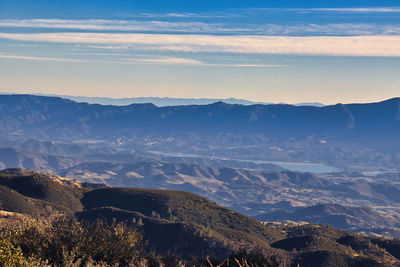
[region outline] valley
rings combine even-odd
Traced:
[[[105,184],[110,186],[152,188],[187,191],[201,195],[223,206],[264,221],[282,221],[289,220],[328,224],[344,229],[375,235],[383,235],[389,237],[399,237],[400,231],[399,219],[400,205],[398,197],[400,190],[400,178],[395,173],[368,176],[358,172],[308,173],[287,170],[274,164],[248,161],[241,161],[216,158],[178,156],[179,154],[162,154],[153,152],[105,150],[97,154],[97,148],[80,144],[68,145],[44,142],[36,142],[32,140],[17,146],[30,150],[29,152],[13,148],[0,148],[0,161],[3,168],[20,167],[50,172],[54,174],[84,182]],[[303,207],[314,207],[320,205],[340,205],[347,208],[327,212],[327,216],[331,216],[329,222],[325,217],[322,221],[318,218],[320,211],[316,209],[313,216],[297,216]],[[381,219],[372,221],[370,217],[363,217],[357,212],[359,207],[367,208]]]

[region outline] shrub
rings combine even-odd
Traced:
[[[28,259],[24,257],[22,251],[19,247],[15,247],[10,243],[4,240],[0,240],[0,266],[7,267],[30,267],[39,266],[37,262],[36,261],[32,259]]]
[[[48,262],[57,266],[71,266],[72,263],[80,263],[76,266],[83,266],[96,263],[101,264],[126,266],[133,264],[139,260],[142,253],[142,239],[140,234],[133,228],[128,228],[124,223],[113,223],[108,225],[100,221],[90,224],[84,225],[71,217],[60,217],[50,222],[45,220],[26,220],[20,223],[9,224],[0,228],[0,238],[7,240],[13,246],[20,247],[23,254],[28,257],[32,256]]]
[[[59,266],[71,267],[110,266],[167,267],[182,267],[186,266],[207,267],[219,266],[224,267],[252,266],[257,267],[272,267],[280,266],[276,258],[260,254],[243,251],[235,254],[225,260],[222,258],[194,257],[187,259],[174,255],[167,256],[153,254],[143,255],[144,248],[141,236],[135,228],[129,227],[125,224],[113,222],[108,224],[102,221],[97,221],[93,223],[83,223],[78,221],[73,217],[64,216],[51,220],[41,219],[26,219],[20,222],[6,223],[0,227],[0,266],[8,267]]]

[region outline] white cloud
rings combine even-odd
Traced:
[[[43,57],[29,56],[11,55],[6,55],[0,54],[0,60],[1,58],[6,59],[14,59],[25,60],[42,61],[46,61],[65,62],[86,62],[86,60],[76,59],[59,58]]]
[[[130,13],[130,16],[135,17],[157,18],[210,18],[221,17],[225,17],[225,15],[220,15],[222,14],[217,15],[216,13],[211,14],[199,13],[195,13],[186,12],[182,13],[144,13],[132,15]],[[129,14],[125,14],[124,16],[128,15]]]
[[[288,36],[292,35],[301,36],[339,36],[384,35],[400,35],[400,24],[396,25],[379,25],[364,23],[331,23],[329,24],[306,24],[284,25],[271,24],[265,25],[260,25],[251,29],[255,32],[261,33],[265,35],[283,35]]]
[[[102,31],[168,33],[172,33],[176,32],[183,33],[233,34],[241,34],[276,35],[288,36],[293,35],[299,36],[304,35],[376,35],[395,34],[400,35],[400,24],[380,25],[368,23],[331,23],[327,24],[307,23],[298,23],[293,25],[275,24],[224,23],[189,22],[191,21],[182,22],[156,21],[152,20],[148,21],[128,20],[73,20],[51,19],[33,19],[31,20],[0,20],[0,27],[31,28],[71,30]]]
[[[244,11],[257,12],[261,11],[280,12],[278,11],[293,12],[302,12],[300,13],[309,12],[307,13],[316,11],[321,12],[329,12],[352,13],[400,13],[400,7],[394,6],[390,7],[359,7],[337,8],[246,8],[241,10]]]
[[[0,54],[0,59],[11,59],[24,60],[43,61],[66,62],[88,62],[111,63],[120,63],[124,64],[137,63],[145,63],[168,64],[186,64],[203,65],[203,63],[197,60],[184,58],[169,57],[161,58],[140,58],[142,59],[134,58],[128,58],[112,60],[99,60],[83,59],[61,58],[34,56],[10,55]]]
[[[159,50],[197,52],[251,53],[268,54],[289,54],[312,55],[353,56],[385,56],[400,57],[400,36],[355,36],[341,37],[327,36],[299,37],[277,36],[231,36],[197,35],[148,34],[94,33],[51,33],[29,34],[22,34],[0,33],[0,38],[22,41],[81,44],[92,45],[116,45],[129,46],[130,49],[147,50]]]
[[[98,49],[115,50],[128,50],[129,48],[129,46],[125,45],[88,45],[88,47]]]
[[[365,13],[400,13],[400,8],[398,7],[372,7],[370,8],[321,8],[301,9],[296,9],[299,10],[320,11],[331,12],[336,12]]]
[[[173,22],[149,20],[144,21],[136,20],[103,20],[99,19],[79,20],[48,19],[47,19],[33,19],[29,20],[0,20],[0,27],[17,27],[57,29],[91,30],[94,31],[119,31],[164,32],[200,32],[231,31],[236,29],[224,28],[222,25],[214,23],[194,22]]]
[[[121,64],[146,64],[169,65],[184,65],[205,66],[228,67],[256,67],[269,68],[288,67],[288,65],[257,64],[233,64],[211,63],[206,63],[195,59],[183,58],[170,57],[152,58],[128,58],[109,60],[80,59],[63,58],[43,57],[32,56],[12,55],[6,55],[0,54],[0,59],[14,59],[18,60],[39,61],[62,62],[82,63],[86,62]]]
[[[185,64],[192,65],[200,65],[204,64],[200,61],[194,59],[182,58],[170,57],[166,57],[168,58],[159,58],[139,59],[135,59],[132,61],[136,62],[149,63],[168,64],[177,64],[181,65],[182,64],[187,65]]]

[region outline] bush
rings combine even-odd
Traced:
[[[279,265],[275,258],[256,253],[243,252],[237,253],[225,260],[221,259],[204,257],[195,257],[188,260],[176,255],[165,256],[153,254],[144,255],[144,248],[142,238],[135,228],[129,227],[125,224],[113,222],[109,224],[99,221],[92,223],[83,223],[78,221],[73,217],[64,216],[53,220],[39,219],[26,219],[20,222],[6,223],[0,227],[0,266],[8,267],[57,266],[71,267],[108,266],[169,267],[183,267],[187,266],[206,267],[211,267],[215,266],[228,267],[252,266],[257,267],[274,267]]]
[[[127,266],[135,263],[139,261],[143,250],[141,236],[134,228],[128,228],[124,223],[113,223],[108,225],[100,221],[91,224],[85,225],[70,217],[60,217],[51,222],[43,220],[26,220],[21,223],[10,224],[2,227],[0,230],[0,238],[7,240],[11,245],[21,247],[22,254],[29,257],[32,256],[57,266],[71,266],[72,263],[80,263],[76,266],[84,266],[88,264],[99,264]]]
[[[29,259],[29,260],[24,257],[22,251],[19,247],[15,247],[10,243],[4,240],[0,240],[0,266],[7,267],[31,267],[38,266],[38,264],[33,259]]]

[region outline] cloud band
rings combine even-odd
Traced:
[[[156,50],[196,52],[215,52],[238,53],[281,54],[316,55],[349,56],[369,56],[400,57],[400,36],[361,36],[339,37],[328,36],[314,37],[261,36],[225,36],[203,35],[184,35],[162,34],[127,34],[105,33],[56,33],[22,34],[0,33],[0,38],[19,41],[25,41],[59,43],[113,45],[123,45],[127,46],[131,49],[150,50]]]

